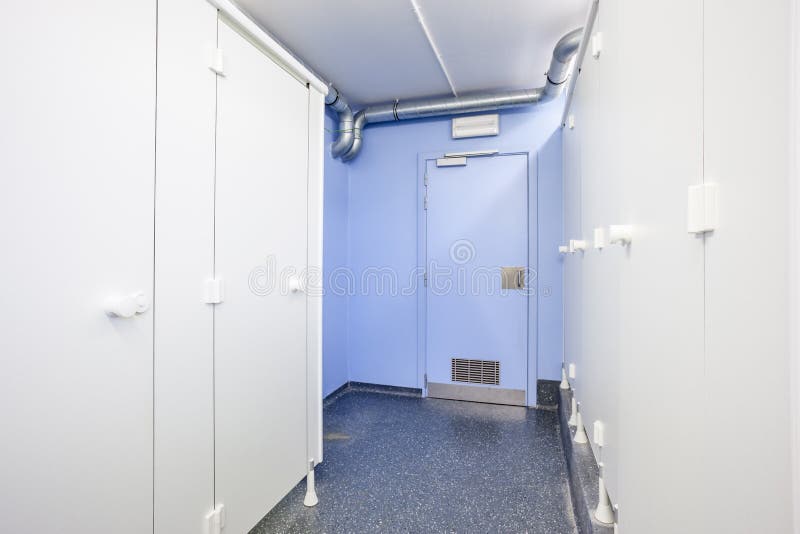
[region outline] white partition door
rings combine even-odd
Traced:
[[[291,292],[289,279],[304,272],[307,260],[308,89],[247,40],[221,20],[218,27],[219,45],[223,52],[225,75],[218,78],[217,159],[215,225],[215,274],[223,280],[224,301],[215,307],[215,500],[225,506],[227,532],[247,532],[305,475],[307,458],[306,303],[304,291]]]
[[[46,1],[5,4],[5,16],[0,21],[0,46],[7,51],[0,93],[0,236],[3,279],[0,346],[0,531],[7,533],[54,532],[72,534],[141,533],[153,531],[153,485],[153,313],[151,308],[126,319],[106,316],[105,300],[140,293],[145,300],[153,300],[153,227],[156,37],[156,1],[74,2]]]

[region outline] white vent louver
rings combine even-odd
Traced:
[[[481,384],[500,385],[500,361],[451,358],[451,381]]]

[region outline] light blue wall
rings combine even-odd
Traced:
[[[329,282],[331,273],[347,265],[348,247],[348,228],[347,224],[348,208],[348,175],[347,166],[339,161],[332,159],[327,148],[331,142],[336,124],[329,111],[325,121],[326,157],[324,163],[324,222],[323,237],[324,245],[323,256],[325,288],[323,303],[323,395],[326,396],[348,381],[347,354],[347,296],[332,291]]]
[[[347,264],[355,274],[357,287],[347,304],[347,362],[350,380],[407,387],[419,387],[417,363],[417,299],[415,295],[376,295],[374,290],[365,295],[358,288],[363,270],[389,268],[400,274],[401,288],[417,264],[417,153],[486,149],[515,150],[544,148],[538,162],[539,186],[539,311],[539,379],[560,379],[563,340],[561,291],[562,271],[557,247],[562,241],[562,206],[560,131],[561,102],[555,102],[537,108],[509,111],[501,115],[501,136],[452,141],[449,118],[369,126],[364,135],[364,147],[360,155],[348,165],[349,197],[347,204]],[[326,315],[326,335],[342,336],[331,331],[341,326],[341,321]],[[326,202],[331,181],[336,181],[337,167],[326,168]],[[326,243],[326,262],[332,256],[334,243]],[[339,358],[339,354],[327,354],[328,339],[324,359]],[[329,236],[329,216],[326,212],[326,240]],[[330,307],[326,296],[326,313]]]
[[[564,244],[563,229],[563,196],[562,143],[560,127],[540,148],[538,154],[538,218],[539,234],[538,253],[540,284],[537,294],[538,312],[538,379],[560,380],[563,349],[563,271],[562,267],[563,257],[558,252],[558,246]]]

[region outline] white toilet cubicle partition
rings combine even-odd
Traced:
[[[155,104],[156,2],[66,2],[4,3],[6,15],[0,22],[0,42],[5,50],[14,50],[0,92],[0,237],[4,280],[0,343],[0,510],[3,532],[145,532],[152,529],[153,343],[153,311],[145,309],[153,293],[153,223]]]
[[[155,475],[155,533],[247,531],[322,458],[321,371],[323,142],[324,98],[328,88],[228,1],[159,0],[158,135],[156,198]]]
[[[702,6],[666,4],[650,1],[601,3],[595,34],[601,31],[605,49],[582,64],[564,133],[566,238],[587,239],[600,227],[603,247],[565,256],[565,355],[577,368],[577,378],[571,381],[586,428],[600,421],[601,438],[590,443],[603,467],[604,484],[617,510],[620,531],[673,532],[679,520],[681,532],[790,532],[792,507],[798,529],[797,334],[794,340],[794,436],[787,431],[789,375],[786,281],[792,278],[797,302],[797,218],[791,263],[786,248],[789,212],[797,213],[797,118],[792,150],[786,142],[788,130],[790,37],[797,52],[797,7],[795,2],[739,3],[705,1]],[[732,117],[729,112],[737,98],[729,89],[754,61],[776,76],[756,107]],[[717,428],[728,428],[743,420],[753,421],[746,432],[721,444]],[[787,185],[789,155],[794,159],[794,198],[789,208]],[[662,39],[669,34],[670,19],[683,28],[681,40]],[[774,230],[753,239],[751,220]],[[790,439],[794,441],[794,501],[790,481]],[[797,57],[794,53],[794,112],[797,117]],[[687,82],[674,91],[674,72],[685,73]],[[668,165],[652,165],[661,162],[665,145],[670,153]],[[736,462],[743,457],[760,457],[758,463]],[[742,280],[757,281],[756,287],[744,289]],[[608,225],[631,224],[632,232]],[[799,319],[795,302],[792,330]],[[641,119],[659,113],[657,122]],[[793,8],[794,32],[788,21]],[[636,64],[636,76],[625,75]],[[656,17],[661,25],[645,24]],[[704,217],[695,217],[698,204]]]
[[[4,292],[0,346],[4,370],[0,375],[0,457],[0,510],[4,532],[127,533],[186,533],[247,531],[322,458],[321,383],[322,158],[325,85],[227,1],[177,0],[70,3],[47,0],[33,4],[18,3],[0,25],[0,43],[16,52],[8,62],[14,81],[0,87],[0,110],[4,131],[0,144],[0,240],[4,248],[4,273],[13,282]],[[269,263],[270,254],[299,282],[297,290],[261,294],[251,275]],[[227,102],[250,81],[260,84],[251,101]],[[261,194],[236,211],[244,189]],[[292,118],[269,97],[292,101]],[[249,152],[235,152],[249,142],[273,147]],[[252,110],[252,131],[237,119]],[[285,376],[270,370],[292,368],[291,389]],[[262,454],[237,454],[234,444]],[[239,339],[240,327],[258,338]],[[224,36],[228,53],[217,44]]]

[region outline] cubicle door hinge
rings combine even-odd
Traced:
[[[424,186],[427,187],[428,187],[429,183],[429,177],[427,173],[424,176]]]
[[[423,276],[424,287],[427,287],[428,285],[428,278],[427,271],[424,271]]]
[[[424,388],[427,389],[428,383],[428,377],[426,372],[424,375]]]
[[[225,76],[224,67],[224,61],[223,50],[220,48],[215,48],[212,52],[209,69],[219,76]]]
[[[428,203],[429,203],[427,191],[426,192],[424,197],[423,206],[424,210],[428,210]]]
[[[718,228],[719,221],[718,192],[718,185],[714,183],[704,183],[699,185],[689,186],[688,193],[688,197],[687,224],[689,233],[700,234],[713,231]]]
[[[225,512],[223,504],[219,504],[206,516],[205,527],[205,534],[222,534],[225,526]]]
[[[223,300],[223,282],[221,278],[213,278],[206,281],[204,295],[204,302],[208,304],[220,304]]]

